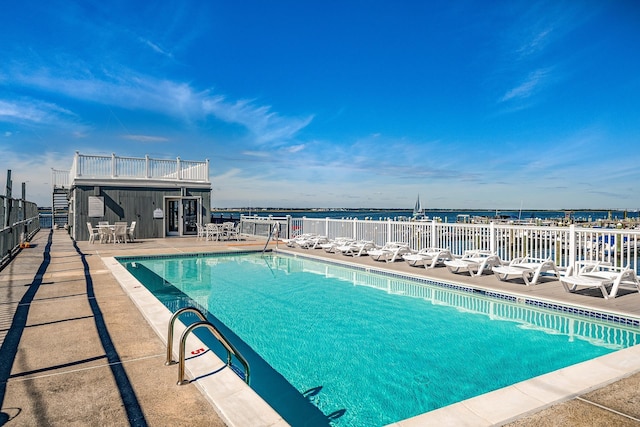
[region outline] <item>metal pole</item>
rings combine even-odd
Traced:
[[[5,222],[4,227],[10,227],[10,217],[12,202],[12,187],[11,174],[11,170],[7,170],[6,189],[5,193],[6,197],[5,204]]]
[[[22,181],[22,209],[23,231],[23,236],[22,240],[25,241],[27,240],[28,232],[27,220],[26,203],[26,183]]]

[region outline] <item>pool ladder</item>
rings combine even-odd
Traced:
[[[226,338],[212,323],[206,320],[206,316],[201,311],[194,307],[185,307],[175,312],[169,321],[167,343],[167,352],[165,364],[167,366],[177,363],[172,360],[174,324],[178,317],[182,314],[188,312],[196,314],[200,319],[200,321],[193,323],[185,329],[180,338],[179,355],[178,385],[188,384],[190,382],[184,378],[185,362],[185,346],[188,335],[196,329],[203,327],[207,328],[224,347],[227,351],[227,360],[226,365],[233,369],[232,364],[232,354],[236,357],[244,367],[244,381],[249,384],[250,371],[248,363],[245,359]]]

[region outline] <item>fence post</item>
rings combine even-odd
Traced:
[[[71,176],[70,179],[72,180],[77,177],[80,177],[82,174],[82,165],[80,159],[80,155],[79,151],[75,151],[73,165],[74,170],[75,168],[75,172],[74,176]],[[54,178],[54,186],[56,182]]]
[[[437,243],[436,245],[437,239],[437,234],[436,230],[437,222],[435,219],[432,219],[431,232],[431,241],[429,245],[428,243],[428,247],[437,247]]]
[[[497,241],[496,234],[495,224],[492,220],[489,225],[489,229],[490,249],[491,253],[496,253],[496,239]]]
[[[575,265],[577,257],[576,236],[576,229],[575,224],[570,224],[569,227],[569,266],[573,269],[575,269]]]
[[[112,153],[111,158],[111,178],[115,178],[117,176],[116,163],[116,158],[115,153]]]
[[[291,215],[287,215],[286,218],[286,236],[283,237],[289,239],[292,234],[291,229],[292,224],[292,219]]]

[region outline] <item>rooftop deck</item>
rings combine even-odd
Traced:
[[[186,386],[176,387],[176,367],[163,367],[165,351],[163,339],[159,337],[105,264],[110,257],[121,255],[171,254],[245,249],[261,251],[265,240],[250,238],[240,242],[209,242],[188,238],[144,240],[131,244],[94,244],[72,241],[64,230],[41,230],[32,241],[33,247],[23,250],[0,274],[0,340],[1,404],[0,425],[185,425],[196,426],[249,425],[222,418],[196,387],[201,380]],[[506,411],[520,411],[521,416],[501,418],[515,426],[565,425],[638,425],[640,420],[640,357],[635,346],[615,356],[620,365],[613,368],[606,363],[586,365],[583,391],[562,397],[558,391],[566,388],[566,380],[560,379],[548,393],[553,399],[532,406],[531,401],[511,394],[500,394],[500,400],[479,400],[485,411],[491,411],[496,418],[487,417],[481,424],[474,418],[459,418],[479,412],[472,402],[453,405],[457,415],[444,408],[431,414],[442,425],[461,425],[463,419],[474,425],[505,424],[495,421]],[[500,282],[493,276],[474,278],[463,275],[454,275],[443,269],[428,270],[411,267],[403,263],[388,264],[375,262],[367,257],[354,258],[317,251],[287,248],[288,252],[323,257],[434,278],[467,285],[640,318],[640,294],[629,293],[607,301],[600,297],[565,293],[557,281],[547,281],[533,287],[526,287],[520,281]],[[401,422],[401,426],[424,425],[424,420]]]
[[[148,185],[150,181],[169,182],[184,182],[210,184],[209,175],[209,161],[191,161],[183,160],[179,157],[174,160],[151,158],[147,156],[140,158],[118,156],[114,154],[110,156],[86,155],[76,152],[70,170],[52,170],[52,188],[68,188],[75,184],[89,182],[136,182]]]

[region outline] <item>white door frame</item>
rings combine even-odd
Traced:
[[[184,200],[196,200],[196,220],[198,224],[202,222],[201,214],[202,200],[201,196],[164,196],[163,201],[163,205],[165,212],[163,223],[163,233],[165,237],[197,235],[197,231],[192,233],[187,233],[186,230],[185,223]],[[177,212],[170,209],[171,203],[177,203]],[[168,228],[172,226],[171,230]],[[173,223],[175,220],[175,226]]]

